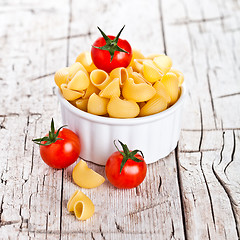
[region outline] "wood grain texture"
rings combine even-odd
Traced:
[[[239,155],[240,149],[240,44],[240,2],[235,0],[193,1],[182,0],[122,1],[89,1],[83,0],[41,1],[1,1],[0,8],[0,152],[0,239],[131,239],[240,239],[240,159]],[[32,138],[44,135],[48,130],[51,118],[54,117],[57,126],[61,126],[61,116],[55,92],[53,77],[57,69],[72,64],[81,51],[89,50],[92,43],[99,35],[96,26],[101,26],[107,33],[116,34],[123,24],[127,24],[121,37],[129,40],[133,47],[141,50],[146,55],[153,53],[167,53],[173,60],[174,67],[184,72],[188,93],[183,116],[181,137],[177,148],[167,157],[149,165],[146,180],[137,189],[125,190],[117,190],[107,181],[97,189],[82,189],[92,200],[97,210],[92,218],[84,222],[79,222],[66,209],[67,200],[78,187],[73,183],[71,172],[76,163],[64,170],[55,170],[42,163],[39,153],[39,148],[32,143]],[[89,167],[105,176],[103,167],[88,162]]]

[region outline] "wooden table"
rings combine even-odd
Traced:
[[[1,139],[0,182],[0,239],[136,239],[239,239],[240,231],[240,79],[240,0],[189,1],[185,0],[151,0],[112,1],[82,0],[43,1],[17,0],[13,1],[1,0],[0,7],[0,134]],[[144,54],[165,53],[173,59],[173,65],[184,73],[188,92],[183,115],[181,137],[177,148],[168,157],[148,166],[147,178],[138,188],[129,190],[117,190],[107,181],[97,189],[81,190],[90,197],[95,204],[96,212],[92,218],[83,222],[77,221],[74,216],[67,211],[66,205],[69,198],[78,187],[73,183],[71,173],[75,164],[63,170],[54,170],[45,165],[40,158],[38,145],[33,144],[32,139],[44,135],[48,130],[52,116],[59,128],[61,124],[61,115],[55,92],[56,88],[53,79],[56,70],[73,63],[80,52],[90,49],[92,43],[99,35],[97,25],[110,34],[116,34],[125,23],[126,25],[121,38],[127,38],[134,48],[141,49]],[[104,167],[89,163],[90,167],[104,176]]]

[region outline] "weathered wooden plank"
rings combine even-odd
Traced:
[[[199,121],[199,109],[200,107],[203,115],[204,128],[212,128],[216,127],[235,128],[239,127],[239,118],[233,115],[240,116],[238,107],[239,83],[239,62],[235,52],[239,52],[239,45],[235,43],[239,41],[239,31],[232,31],[227,29],[232,29],[231,25],[235,26],[239,20],[239,11],[234,10],[235,2],[228,1],[227,10],[220,4],[215,3],[215,8],[206,12],[202,11],[210,8],[201,5],[202,12],[200,16],[193,14],[200,7],[192,1],[181,1],[176,4],[175,1],[164,3],[165,7],[162,12],[167,12],[164,17],[167,47],[168,53],[184,70],[187,85],[190,90],[189,95],[190,98],[186,108],[186,116],[191,117],[191,121],[183,121],[188,123],[186,128],[191,129],[198,128],[197,124]],[[178,41],[174,41],[173,36],[182,36]]]
[[[238,170],[232,170],[231,175],[227,175],[228,168],[232,167],[235,169],[239,169],[239,158],[235,155],[236,151],[239,147],[239,137],[237,137],[230,131],[226,131],[222,138],[222,133],[218,132],[215,132],[215,139],[221,139],[221,144],[217,143],[213,144],[215,149],[219,148],[219,150],[199,152],[200,153],[180,153],[179,156],[180,173],[182,181],[182,188],[186,218],[187,230],[187,237],[190,239],[205,239],[209,236],[213,239],[223,239],[224,235],[228,239],[239,239],[239,212],[240,208],[239,201],[239,195],[238,189],[240,185]]]
[[[223,132],[223,143],[222,148],[220,154],[220,159],[212,164],[212,169],[214,174],[220,184],[224,190],[229,200],[231,206],[231,210],[235,223],[234,225],[239,239],[240,233],[240,195],[239,191],[240,183],[239,175],[240,161],[238,153],[239,153],[240,143],[240,135],[239,131],[234,130],[230,131]]]
[[[181,135],[177,160],[179,168],[180,186],[186,224],[186,238],[191,239],[239,239],[239,193],[236,189],[239,185],[239,178],[235,171],[239,171],[238,160],[235,153],[238,140],[234,128],[239,128],[239,80],[239,63],[235,53],[240,49],[235,43],[239,36],[239,31],[227,31],[226,29],[236,29],[236,24],[239,20],[239,8],[236,2],[230,1],[226,4],[222,2],[207,3],[203,0],[198,5],[192,1],[182,1],[177,3],[173,1],[163,2],[164,22],[166,34],[167,53],[174,58],[184,71],[189,92],[188,101],[185,107],[185,115],[183,123],[184,130]],[[226,174],[227,170],[234,162],[235,168],[228,171],[231,178],[227,179]],[[179,37],[177,42],[172,39],[174,34]]]
[[[0,134],[4,144],[1,144],[1,155],[0,174],[1,178],[0,189],[0,239],[40,239],[47,238],[47,233],[51,233],[50,239],[59,239],[60,234],[61,204],[61,186],[62,172],[54,170],[43,164],[39,154],[38,146],[33,145],[32,138],[44,135],[50,124],[50,120],[53,116],[57,119],[56,124],[60,124],[60,114],[56,108],[56,97],[53,92],[53,72],[58,68],[66,64],[66,41],[55,41],[50,38],[62,36],[67,30],[68,6],[66,1],[59,4],[39,2],[29,3],[12,2],[1,6],[1,17],[4,28],[1,28],[1,59],[0,64],[1,74],[1,102],[0,106],[1,122]],[[65,53],[58,57],[61,51]],[[57,26],[61,25],[61,31]]]

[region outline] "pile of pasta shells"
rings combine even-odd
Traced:
[[[82,52],[77,58],[75,63],[68,67],[62,68],[55,73],[54,79],[56,84],[60,89],[64,98],[76,107],[83,111],[100,116],[105,116],[115,118],[129,118],[142,117],[158,113],[165,110],[177,101],[181,93],[181,86],[184,80],[183,74],[179,71],[172,68],[172,61],[170,57],[162,54],[153,55],[146,57],[138,50],[133,50],[133,56],[131,62],[127,68],[120,67],[113,70],[109,73],[97,68],[92,61],[90,52]]]

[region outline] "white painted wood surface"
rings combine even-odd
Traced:
[[[236,0],[223,1],[171,0],[92,1],[82,0],[41,1],[17,0],[12,1],[2,0],[0,4],[0,176],[0,239],[156,239],[239,239],[240,231],[240,96],[240,2]],[[84,222],[80,222],[67,212],[66,203],[77,187],[72,181],[71,172],[75,164],[64,170],[54,170],[45,165],[40,158],[38,146],[32,144],[32,138],[44,135],[48,130],[50,121],[53,116],[57,126],[61,125],[60,111],[57,101],[53,79],[54,72],[58,69],[74,62],[76,57],[81,51],[90,50],[90,46],[99,34],[96,26],[102,27],[107,33],[116,34],[123,24],[127,24],[121,37],[127,38],[134,48],[141,49],[144,54],[159,53],[166,52],[173,60],[174,66],[184,72],[188,91],[183,120],[181,136],[177,149],[166,158],[148,166],[148,171],[146,179],[141,186],[131,190],[119,190],[110,185],[107,181],[97,189],[83,190],[93,201],[96,207],[96,212],[92,218]],[[88,165],[104,176],[104,168],[93,164]]]

